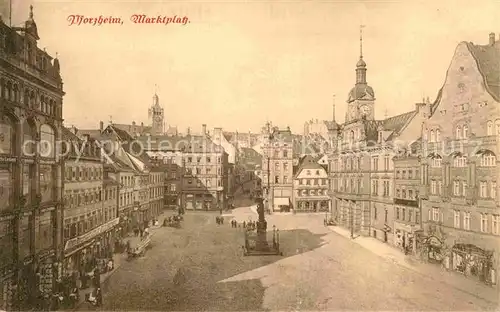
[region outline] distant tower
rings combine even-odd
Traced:
[[[151,107],[149,109],[149,119],[151,123],[151,134],[154,135],[163,135],[165,131],[164,130],[164,109],[160,106],[159,102],[159,98],[156,92],[155,93],[153,97],[153,103]]]

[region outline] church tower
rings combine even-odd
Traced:
[[[375,95],[373,89],[367,84],[366,73],[367,71],[366,64],[363,58],[363,41],[362,30],[364,26],[361,26],[360,31],[360,57],[356,65],[356,83],[349,93],[347,101],[348,107],[346,114],[346,123],[361,119],[374,120],[374,109]]]
[[[160,106],[159,102],[159,98],[155,91],[152,105],[149,109],[149,119],[151,123],[151,134],[154,135],[163,135],[165,131],[164,130],[164,109]]]

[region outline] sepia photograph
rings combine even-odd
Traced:
[[[28,311],[500,311],[500,160],[495,157],[500,151],[500,1],[494,0],[93,0],[0,0],[0,312]]]

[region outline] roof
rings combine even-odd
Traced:
[[[219,152],[224,152],[224,150],[221,146],[217,145],[205,136],[190,135],[184,136],[172,136],[162,135],[160,136],[140,136],[134,139],[137,143],[132,144],[137,148],[142,147],[144,151],[182,151],[194,153]]]
[[[93,137],[97,138],[101,133],[102,132],[98,129],[78,129],[77,132],[78,135],[90,135],[88,136]]]
[[[368,96],[368,98],[373,99],[375,98],[375,95],[372,87],[371,87],[365,83],[358,83],[351,89],[348,95],[348,103],[356,100],[366,98],[364,97]]]
[[[474,45],[472,42],[466,43],[467,47],[471,53],[474,58],[483,77],[485,81],[486,88],[495,100],[500,102],[500,41],[498,40],[492,45]]]
[[[167,130],[166,131],[166,135],[175,136],[173,135],[178,135],[178,131],[177,127],[175,127],[169,126]]]
[[[64,142],[72,142],[72,144],[64,144],[63,148],[67,152],[69,147],[69,151],[66,155],[71,158],[76,157],[78,160],[78,157],[83,157],[97,161],[101,161],[101,151],[98,145],[96,145],[96,140],[90,137],[88,141],[82,139],[77,136],[70,130],[63,126],[61,134]]]
[[[305,162],[303,163],[298,165],[296,169],[295,177],[296,177],[304,170],[310,169],[311,170],[325,170],[325,168],[317,163],[315,162]]]
[[[116,128],[120,129],[121,130],[126,131],[132,134],[138,133],[140,135],[146,134],[151,132],[152,127],[150,126],[146,126],[142,124],[138,125],[139,124],[119,124],[113,123],[112,125]]]
[[[378,137],[379,127],[384,131],[388,131],[392,133],[386,138],[386,141],[389,141],[393,139],[395,135],[402,131],[407,124],[417,115],[417,111],[413,110],[399,115],[393,116],[383,120],[368,120],[364,121],[366,137],[366,141],[377,141]]]

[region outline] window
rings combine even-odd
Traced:
[[[488,215],[484,213],[481,213],[481,232],[486,233],[488,232]]]
[[[288,171],[288,163],[284,162],[286,163],[283,163],[283,170],[284,172]]]
[[[439,209],[434,207],[432,209],[432,221],[438,222],[440,220],[439,217]]]
[[[176,184],[170,184],[170,190],[171,192],[175,192],[176,190]]]
[[[488,137],[489,135],[493,135],[493,123],[492,121],[488,121],[487,124],[487,133]]]
[[[221,157],[217,157],[217,163],[221,163]]]
[[[197,158],[197,163],[201,163],[201,158],[199,155]]]
[[[288,151],[287,150],[283,150],[283,158],[287,158],[288,156]]]
[[[463,220],[464,218],[463,225],[463,229],[468,230],[470,230],[470,212],[464,212],[463,215]]]
[[[279,183],[279,176],[276,175],[275,178],[275,183]]]
[[[434,167],[441,167],[442,163],[442,157],[438,155],[437,155],[433,157],[431,161],[431,166]]]
[[[287,184],[288,182],[288,178],[289,177],[285,176],[283,178],[283,184]]]
[[[440,130],[438,129],[436,129],[436,142],[440,142],[441,141],[440,136]]]
[[[496,234],[497,235],[499,234],[499,230],[500,216],[498,215],[492,215],[492,228],[491,230],[492,234]]]
[[[434,130],[430,130],[430,142],[436,142],[436,138]]]
[[[460,182],[458,181],[453,181],[453,195],[458,196],[460,196],[461,195]]]
[[[52,228],[53,230],[52,219],[52,212],[49,211],[44,213],[40,218],[39,227],[35,229],[36,246],[36,250],[39,251],[47,249],[53,247],[53,235]]]
[[[390,194],[389,181],[383,181],[383,196],[390,196]]]
[[[12,223],[10,220],[2,220],[0,223],[0,242],[2,245],[2,253],[0,253],[0,263],[5,264],[11,264],[13,259],[13,247],[14,239]]]
[[[437,184],[438,184],[437,186],[437,190],[438,194],[442,195],[443,194],[442,187],[442,182],[440,179]]]
[[[431,194],[437,194],[437,182],[436,180],[432,180],[431,183]]]
[[[188,163],[192,163],[192,157],[188,157],[187,160]]]
[[[496,156],[492,152],[488,151],[484,153],[483,154],[481,157],[481,166],[486,167],[492,167],[496,166]]]
[[[464,181],[462,183],[462,196],[466,196],[467,187],[468,187],[467,183],[468,182]]]
[[[496,199],[496,189],[497,187],[496,182],[491,182],[490,197],[490,198],[495,199]]]
[[[378,156],[374,156],[373,158],[372,156],[372,171],[378,171]]]
[[[408,190],[408,199],[414,199],[413,196],[413,190]]]
[[[456,228],[460,228],[460,211],[456,210],[454,210],[454,227]]]
[[[384,156],[384,171],[388,171],[390,166],[389,156]]]
[[[457,139],[461,139],[462,137],[463,131],[462,133],[462,128],[461,126],[457,126],[455,130],[455,138]]]
[[[401,194],[400,189],[396,189],[396,198],[400,198]]]
[[[457,156],[455,157],[454,158],[454,167],[466,167],[467,165],[467,157],[465,156]]]
[[[197,186],[199,189],[202,185],[200,180],[197,180]]]
[[[481,198],[486,198],[487,196],[487,182],[483,181],[479,183],[480,190],[480,194],[479,194]]]
[[[206,162],[209,163],[211,162],[211,157],[206,157]]]
[[[51,201],[54,199],[54,171],[52,165],[40,165],[39,170],[39,178],[41,198],[42,202],[46,202]]]
[[[378,207],[374,206],[374,210],[373,219],[376,220],[377,220],[377,208]]]
[[[217,186],[220,187],[222,186],[222,181],[223,180],[219,179],[217,181]]]
[[[201,174],[201,168],[196,168],[196,173],[197,175]]]
[[[465,125],[463,127],[463,137],[464,139],[468,138],[468,127],[469,126]]]

